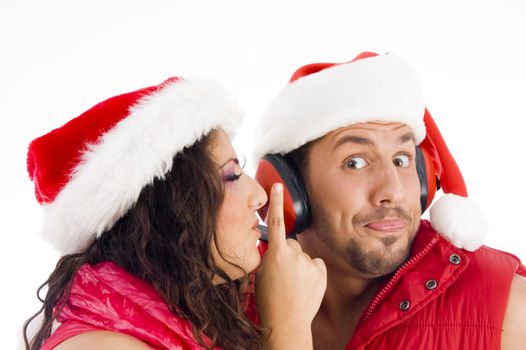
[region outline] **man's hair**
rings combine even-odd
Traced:
[[[286,154],[285,157],[291,161],[296,168],[303,183],[307,188],[308,174],[308,170],[310,149],[315,140],[309,142],[294,150]]]
[[[39,289],[39,293],[47,284],[48,290],[44,299],[39,298],[43,303],[42,309],[27,321],[24,328],[26,349],[37,350],[51,334],[53,321],[67,300],[72,282],[76,272],[85,263],[92,265],[106,261],[113,262],[135,276],[151,283],[163,298],[172,312],[191,323],[196,340],[207,350],[218,346],[224,349],[263,349],[263,339],[261,331],[254,326],[243,312],[243,296],[249,282],[248,276],[234,282],[215,262],[211,253],[212,244],[217,245],[217,228],[218,214],[223,201],[223,184],[218,167],[211,157],[210,148],[214,131],[174,156],[172,170],[162,179],[155,179],[153,183],[143,188],[136,203],[123,218],[81,252],[62,257],[46,282]],[[32,340],[27,340],[27,328],[30,321],[44,311],[44,322]],[[226,282],[219,285],[212,285],[213,276],[220,276]],[[211,340],[212,344],[204,344],[203,333]]]

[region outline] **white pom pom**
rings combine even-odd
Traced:
[[[474,251],[482,245],[488,231],[488,223],[482,211],[479,206],[468,198],[452,194],[445,194],[430,208],[430,220],[434,229],[450,241],[454,246],[471,251]]]

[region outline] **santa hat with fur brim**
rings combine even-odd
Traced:
[[[172,77],[161,84],[116,96],[103,101],[64,125],[32,141],[28,150],[27,167],[29,175],[34,183],[37,200],[44,208],[43,238],[48,241],[63,255],[78,252],[92,240],[113,226],[135,203],[144,187],[153,182],[155,178],[162,178],[171,170],[174,156],[184,148],[191,145],[214,129],[221,128],[231,137],[241,120],[241,113],[230,100],[222,87],[213,82]]]
[[[484,215],[478,206],[467,197],[467,191],[461,172],[457,165],[431,116],[425,107],[418,77],[413,67],[406,59],[394,54],[378,54],[365,51],[351,61],[344,63],[317,63],[303,66],[294,73],[287,86],[277,95],[264,112],[260,120],[256,135],[255,158],[259,159],[266,154],[286,154],[338,128],[354,124],[374,121],[397,122],[405,123],[412,128],[416,143],[432,157],[436,170],[436,175],[445,194],[433,204],[430,210],[431,223],[436,230],[458,247],[473,251],[480,247],[487,233],[487,222]]]

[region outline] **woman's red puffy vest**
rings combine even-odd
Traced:
[[[59,315],[58,320],[61,324],[46,341],[41,350],[50,350],[65,340],[76,335],[97,330],[108,330],[127,334],[136,337],[154,349],[193,350],[203,349],[194,338],[191,324],[172,313],[162,298],[152,285],[130,274],[115,264],[109,262],[105,262],[93,266],[83,265],[76,274],[67,303]],[[208,341],[205,335],[203,340]]]

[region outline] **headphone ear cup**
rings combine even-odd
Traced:
[[[432,158],[428,152],[424,149],[417,146],[416,149],[416,167],[418,175],[420,182],[421,191],[420,192],[420,200],[422,214],[430,206],[439,187],[439,183],[436,174],[436,169]]]
[[[278,154],[267,154],[259,161],[255,177],[269,197],[272,185],[277,182],[282,183],[284,187],[284,218],[286,233],[288,235],[294,235],[302,232],[308,227],[310,219],[310,207],[305,189],[303,183],[295,166],[290,160],[283,156]],[[268,203],[257,211],[262,219],[266,221],[268,212]]]

